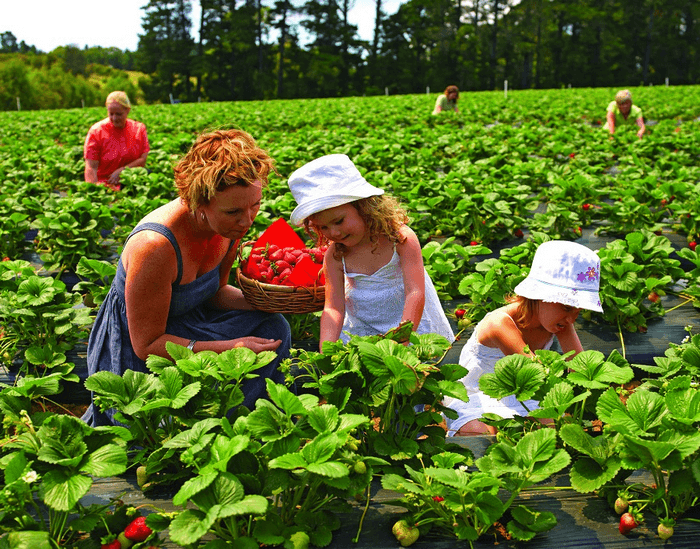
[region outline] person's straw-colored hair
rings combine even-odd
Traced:
[[[446,95],[444,96],[449,96],[449,94],[453,92],[457,94],[457,99],[459,96],[459,90],[457,86],[453,85],[449,85],[445,90],[444,94]]]
[[[272,159],[267,152],[259,147],[250,134],[238,129],[212,131],[199,135],[190,149],[174,168],[175,185],[181,198],[188,206],[191,211],[195,211],[198,207],[209,202],[217,192],[234,185],[244,186],[257,185],[263,188],[267,186],[270,173],[277,173]]]
[[[539,305],[539,301],[513,294],[505,298],[507,303],[513,303],[518,304],[513,318],[513,320],[518,328],[523,329],[528,325],[536,313]]]
[[[380,236],[385,236],[394,244],[398,244],[404,241],[400,234],[400,228],[409,221],[406,211],[402,208],[397,200],[389,195],[383,195],[367,197],[350,203],[358,212],[365,224],[372,246],[372,251],[376,250]],[[314,215],[304,220],[305,229],[309,235],[316,238],[318,246],[330,244],[330,242],[315,226],[313,220]],[[336,253],[334,258],[339,259],[347,253],[348,249],[343,243],[336,243],[335,247]]]
[[[107,97],[105,104],[105,106],[109,106],[112,103],[117,103],[125,108],[130,109],[131,105],[130,101],[127,95],[124,91],[112,91]]]
[[[632,98],[631,93],[630,91],[625,89],[626,90],[622,90],[618,91],[615,97],[615,100],[618,105],[621,105],[628,102],[632,103]]]

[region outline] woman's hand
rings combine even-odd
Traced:
[[[110,174],[110,175],[107,182],[108,186],[112,187],[116,187],[119,185],[119,181],[120,175],[124,168],[125,167],[121,167],[116,170]]]
[[[262,338],[254,336],[249,336],[233,340],[233,348],[245,347],[257,353],[260,353],[264,351],[273,351],[277,349],[281,343],[281,340],[277,339],[277,340]]]

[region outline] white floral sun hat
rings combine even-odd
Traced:
[[[315,213],[371,196],[382,195],[384,191],[368,183],[363,177],[348,156],[343,154],[333,154],[318,158],[306,164],[291,174],[288,181],[289,187],[298,205],[291,214],[291,222],[298,226],[303,224],[304,220]]]
[[[553,303],[559,303],[570,306],[599,312],[603,312],[599,295],[600,269],[600,260],[597,254],[585,246],[574,242],[564,241],[549,241],[540,245],[536,251],[529,274],[514,290],[515,294],[526,298]]]

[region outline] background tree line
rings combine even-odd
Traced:
[[[355,95],[421,93],[428,87],[437,92],[454,83],[464,90],[487,90],[501,87],[506,78],[511,89],[663,84],[668,77],[672,84],[700,84],[700,1],[685,0],[407,0],[394,14],[386,15],[381,0],[374,0],[372,13],[366,15],[375,21],[372,40],[361,40],[347,16],[354,0],[150,0],[143,8],[142,32],[136,52],[99,48],[80,49],[70,46],[52,51],[43,67],[61,67],[75,77],[89,76],[98,64],[145,73],[137,83],[146,102],[169,101],[171,96],[179,101],[325,97]],[[196,30],[192,25],[192,4],[197,1],[202,14]],[[7,31],[2,36],[1,52],[11,52]],[[39,54],[25,51],[23,63]],[[14,42],[16,52],[32,49]],[[4,78],[0,73],[0,105]]]

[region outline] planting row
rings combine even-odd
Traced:
[[[437,335],[412,336],[409,348],[393,340],[403,334],[352,338],[348,344],[325,343],[323,353],[300,351],[282,365],[290,381],[297,376],[300,394],[267,380],[268,400],[260,399],[253,410],[242,408],[242,383],[275,356],[238,348],[223,353],[199,352],[168,343],[171,360],[150,356],[147,373],[127,371],[123,377],[100,371],[85,382],[101,409],[113,408],[121,425],[93,429],[74,417],[43,411],[42,406],[73,374],[64,363],[21,378],[15,387],[5,387],[0,394],[3,423],[2,466],[4,473],[0,504],[0,529],[11,546],[96,548],[130,536],[140,512],[116,501],[106,505],[84,505],[81,501],[90,491],[94,477],[114,476],[134,469],[143,492],[168,487],[176,512],[153,511],[137,523],[144,536],[133,547],[147,548],[158,538],[167,538],[182,547],[268,546],[327,547],[340,523],[337,513],[348,511],[351,498],[368,499],[372,477],[379,478],[383,487],[398,493],[407,513],[397,516],[392,532],[405,547],[424,536],[458,539],[471,544],[484,535],[504,534],[513,539],[527,541],[557,526],[553,513],[514,503],[521,494],[557,473],[567,472],[571,490],[599,495],[621,516],[619,530],[625,535],[648,517],[656,516],[659,538],[668,539],[699,500],[700,476],[697,467],[700,449],[700,392],[696,381],[700,367],[700,334],[671,347],[651,366],[636,371],[643,383],[632,387],[635,370],[617,353],[582,352],[570,361],[553,351],[538,351],[533,359],[518,355],[499,360],[494,374],[481,377],[480,390],[496,399],[513,394],[522,403],[534,398],[542,405],[527,418],[504,419],[491,415],[482,418],[499,429],[499,437],[479,459],[446,438],[441,416],[455,414],[440,404],[446,396],[469,399],[460,380],[466,369],[439,361],[449,342]],[[646,471],[654,483],[628,480],[639,469]]]

